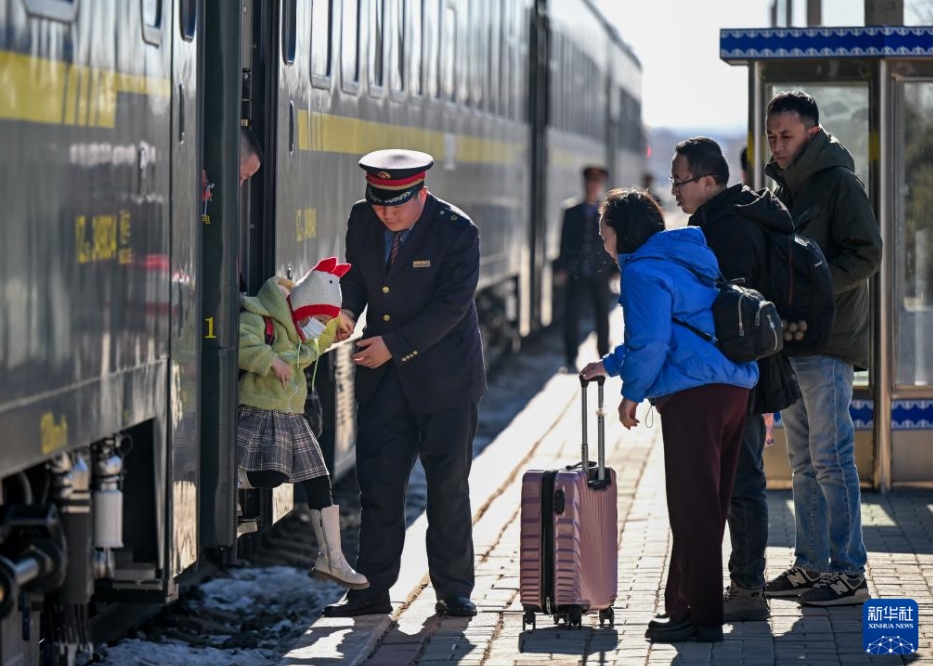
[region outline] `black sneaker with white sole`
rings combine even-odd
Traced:
[[[862,604],[870,598],[866,580],[864,575],[849,576],[843,573],[826,573],[821,575],[820,580],[812,587],[799,595],[798,600],[801,604],[813,606],[833,606]]]
[[[820,581],[820,573],[795,565],[767,583],[764,589],[765,597],[796,597],[806,590],[810,589]]]

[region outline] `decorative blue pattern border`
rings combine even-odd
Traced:
[[[744,29],[724,29],[720,31],[720,58],[727,62],[741,62],[751,60],[798,59],[813,58],[902,57],[933,56],[933,26],[904,27],[882,26],[878,27]]]
[[[892,403],[892,430],[933,430],[933,400],[899,400]],[[872,430],[874,425],[873,419],[874,411],[872,400],[853,400],[850,406],[850,411],[856,430]],[[781,424],[780,415],[776,415],[775,420],[776,426]]]

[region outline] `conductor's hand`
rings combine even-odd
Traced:
[[[280,358],[276,358],[272,365],[272,371],[282,384],[283,388],[286,388],[292,377],[292,367]]]
[[[392,358],[392,355],[384,343],[382,336],[379,336],[360,340],[357,344],[359,350],[351,359],[358,365],[373,369],[378,368]]]
[[[602,361],[588,363],[584,368],[581,373],[585,379],[590,380],[598,376],[609,376]]]
[[[638,403],[628,399],[623,399],[619,406],[619,413],[620,421],[626,429],[630,429],[640,423],[636,417],[636,410]]]
[[[339,324],[336,336],[336,341],[340,342],[349,338],[352,334],[355,328],[356,322],[355,318],[350,310],[346,309],[341,309],[338,316],[339,320]]]

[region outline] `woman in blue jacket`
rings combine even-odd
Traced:
[[[708,642],[721,642],[723,617],[721,546],[746,415],[749,389],[758,381],[757,363],[732,363],[717,348],[691,330],[672,321],[676,318],[712,335],[714,328],[711,306],[719,291],[712,282],[719,273],[718,263],[699,228],[664,230],[663,215],[655,202],[643,191],[612,190],[600,207],[600,231],[608,253],[618,256],[621,273],[621,302],[625,325],[624,342],[596,363],[589,364],[582,373],[589,379],[599,374],[621,377],[623,383],[619,417],[626,429],[637,425],[636,406],[647,398],[662,416],[667,500],[673,541],[665,598],[666,621],[652,620],[645,636],[656,642],[676,642],[692,638]],[[703,282],[695,273],[710,278]]]

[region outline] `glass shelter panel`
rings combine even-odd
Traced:
[[[896,364],[896,384],[902,387],[933,385],[933,246],[933,81],[900,83],[898,87],[896,159],[897,176],[895,182],[899,184],[894,193],[896,230],[895,235],[895,297],[897,341]]]

